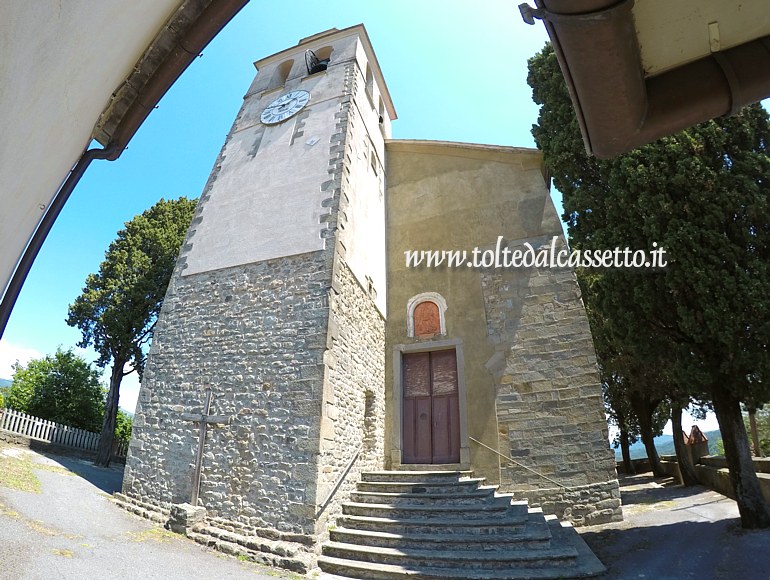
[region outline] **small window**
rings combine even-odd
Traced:
[[[372,102],[374,97],[373,89],[374,83],[373,74],[370,66],[367,62],[365,76],[365,80],[366,92]]]
[[[384,103],[381,96],[379,99],[378,115],[379,113],[379,123],[382,124],[384,123],[385,115],[385,108]]]

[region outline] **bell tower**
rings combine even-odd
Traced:
[[[163,511],[192,500],[194,490],[208,518],[233,530],[314,545],[353,487],[357,472],[383,467],[385,286],[384,146],[395,111],[363,25],[340,30],[335,29],[301,40],[298,45],[256,62],[257,72],[204,190],[160,314],[141,389],[124,480],[125,497]],[[210,388],[210,408],[204,409],[204,393]],[[202,421],[205,416],[216,416],[216,422]],[[193,491],[197,469],[200,483]]]

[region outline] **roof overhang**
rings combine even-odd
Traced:
[[[739,4],[717,0],[635,0],[536,0],[537,8],[533,9],[524,4],[520,6],[524,20],[532,24],[537,17],[544,21],[574,103],[587,151],[601,158],[611,157],[706,120],[735,112],[744,106],[770,96],[770,12],[765,1],[751,0]]]
[[[100,0],[96,2],[57,2],[53,0],[13,0],[0,3],[0,146],[0,297],[0,335],[28,270],[48,230],[91,158],[116,159],[166,91],[216,34],[249,0]],[[94,138],[105,147],[83,154]]]

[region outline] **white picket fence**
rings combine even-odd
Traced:
[[[100,434],[38,418],[12,409],[0,409],[0,430],[23,436],[35,440],[72,448],[95,451],[99,448]],[[113,449],[113,457],[125,457],[127,450],[127,444],[116,439]]]

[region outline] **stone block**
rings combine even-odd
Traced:
[[[195,525],[203,523],[207,513],[205,508],[200,506],[193,506],[189,503],[173,504],[170,510],[169,519],[166,525],[167,529],[180,534],[185,534],[193,529]]]

